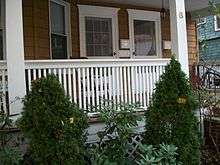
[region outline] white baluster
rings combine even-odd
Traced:
[[[127,68],[128,74],[127,73],[128,77],[128,102],[130,105],[131,101],[132,94],[131,83],[131,67],[129,67]]]
[[[86,84],[85,75],[86,77],[85,72],[85,68],[82,68],[82,81],[83,89],[82,87],[83,93],[83,108],[85,111],[86,107]]]
[[[119,71],[120,77],[119,76],[120,84],[120,96],[121,100],[120,98],[122,104],[124,102],[124,98],[123,85],[123,80],[122,67],[119,67]]]
[[[76,70],[75,68],[72,69],[73,77],[73,102],[76,103],[77,103],[77,83]]]
[[[128,98],[128,93],[127,90],[128,92],[127,87],[128,86],[127,83],[128,83],[127,76],[127,71],[128,73],[127,67],[123,67],[123,78],[124,82],[123,80],[124,84],[124,102],[127,103],[128,103],[127,96]]]
[[[100,103],[99,102],[99,80],[98,73],[98,69],[96,66],[95,70],[95,74],[96,84],[96,105],[97,107]]]
[[[90,110],[91,104],[91,96],[90,83],[90,76],[91,78],[90,72],[89,72],[91,68],[86,68],[86,72],[87,84],[87,95],[88,105],[87,105]]]
[[[79,99],[78,103],[80,108],[82,108],[82,100],[81,89],[82,91],[81,86],[81,68],[79,68],[77,69],[78,79],[78,101]]]
[[[119,71],[119,67],[116,67],[116,92],[117,92],[116,96],[116,100],[119,105],[120,102],[120,84],[119,80],[120,82]]]
[[[72,88],[71,83],[72,85],[71,80],[71,68],[68,68],[68,93],[71,100],[72,102]]]
[[[31,69],[28,69],[28,77],[26,78],[28,78],[27,82],[28,80],[28,88],[30,92],[31,88]]]
[[[142,83],[143,81],[143,105],[145,109],[147,104],[146,95],[146,69],[145,71],[146,67],[144,66],[142,66],[142,72],[143,76],[142,81],[143,79]]]
[[[63,84],[66,95],[68,94],[67,87],[67,78],[66,69],[64,67],[63,72]]]
[[[95,106],[95,90],[94,92],[95,88],[94,83],[95,85],[94,76],[95,76],[94,73],[94,68],[91,68],[91,88],[92,102],[92,106]]]

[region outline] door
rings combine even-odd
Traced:
[[[145,11],[135,10],[130,10],[128,11],[129,15],[129,24],[130,36],[131,50],[130,48],[132,58],[146,58],[159,57],[161,54],[161,42],[160,21],[160,13],[158,12]]]
[[[116,58],[117,56],[118,44],[117,40],[118,42],[117,13],[118,9],[116,8],[102,7],[95,6],[79,5],[80,25],[80,52],[81,50],[80,56],[82,57],[93,58]]]

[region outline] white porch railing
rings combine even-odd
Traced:
[[[140,103],[141,107],[146,108],[149,103],[155,84],[158,80],[160,75],[163,73],[165,66],[169,61],[169,59],[117,59],[105,60],[101,59],[91,60],[86,60],[55,60],[27,61],[25,62],[26,74],[26,78],[27,90],[31,90],[31,81],[38,79],[36,78],[44,77],[52,73],[56,75],[63,86],[65,90],[67,95],[69,95],[73,102],[77,103],[79,107],[84,109],[91,110],[91,107],[97,106],[101,104],[104,100],[110,100],[116,103],[124,102],[125,103]]]
[[[7,69],[7,65],[5,61],[1,61],[3,62],[0,62],[0,111],[4,110],[2,111],[7,112],[8,108],[7,109],[8,105],[8,84]]]

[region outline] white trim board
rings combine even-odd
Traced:
[[[214,17],[214,27],[215,31],[220,31],[220,27],[218,27],[218,22],[217,24],[218,20],[216,14]]]

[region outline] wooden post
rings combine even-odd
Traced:
[[[8,88],[9,98],[10,106],[9,104],[10,111],[10,115],[20,114],[21,111],[23,106],[20,98],[24,97],[26,93],[25,76],[24,55],[23,31],[22,4],[22,0],[6,0],[5,3],[5,17],[6,39],[6,58],[7,62],[8,80]]]
[[[186,23],[185,4],[185,0],[171,0],[169,1],[170,7],[170,12],[171,30],[172,54],[174,54],[182,65],[182,70],[188,75],[189,75],[189,71],[188,54],[187,34]]]

